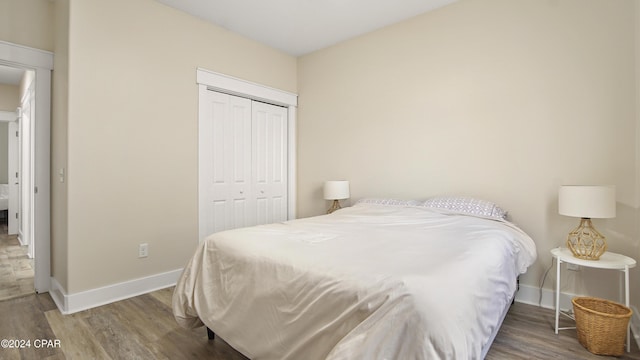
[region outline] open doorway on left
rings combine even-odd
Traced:
[[[29,91],[33,72],[15,67],[0,65],[0,301],[34,293],[34,270],[33,247],[30,240],[20,230],[19,205],[22,201],[20,194],[23,155],[29,152],[28,140],[24,144],[21,138],[23,131],[21,122],[29,123],[29,118],[26,122],[21,120],[25,98],[27,102],[26,116],[30,117],[33,109],[30,96],[25,96]]]

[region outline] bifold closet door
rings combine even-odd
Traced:
[[[287,220],[287,110],[284,108],[218,92],[207,91],[204,101],[200,104],[199,139],[199,211],[201,234],[207,234],[235,228]]]
[[[287,219],[287,109],[279,106],[253,101],[252,106],[252,166],[253,188],[255,192],[256,204],[255,210],[256,224],[264,224],[288,220]]]
[[[199,131],[200,135],[200,185],[199,189],[200,205],[200,222],[204,221],[205,233],[209,234],[224,230],[247,226],[255,223],[251,216],[255,213],[251,208],[251,147],[251,100],[211,91],[207,91],[205,103],[201,104],[200,111],[204,121],[200,121]]]

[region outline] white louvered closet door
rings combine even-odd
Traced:
[[[254,101],[248,99],[207,90],[204,102],[200,104],[199,155],[199,202],[200,240],[212,233],[230,229],[287,220],[287,214],[287,109],[280,107]]]

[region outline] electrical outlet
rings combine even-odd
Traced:
[[[147,243],[143,243],[139,245],[139,249],[138,258],[143,258],[148,257],[148,245]]]
[[[579,271],[580,270],[580,266],[576,264],[568,263],[567,264],[567,270],[575,271]]]

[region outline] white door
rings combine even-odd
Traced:
[[[20,105],[21,110],[19,120],[19,154],[18,187],[20,195],[18,199],[18,237],[22,245],[27,245],[29,256],[34,258],[34,248],[31,243],[32,225],[31,219],[33,199],[31,190],[33,187],[33,181],[32,152],[33,148],[32,135],[32,121],[34,114],[34,104],[33,100],[34,84],[32,81],[28,86]]]
[[[199,135],[200,139],[200,184],[199,188],[201,227],[201,233],[208,234],[228,229],[246,226],[252,224],[250,204],[252,195],[251,180],[251,100],[215,92],[208,91],[204,104],[200,104],[201,114],[208,121],[200,121]]]
[[[252,106],[252,124],[253,164],[252,162],[255,195],[256,199],[256,224],[265,224],[287,220],[287,109],[279,106],[253,101]]]
[[[19,171],[19,143],[18,139],[19,133],[19,120],[9,122],[8,127],[8,182],[9,190],[8,213],[8,234],[11,235],[17,234],[18,228],[18,211],[19,186],[18,179]]]
[[[244,98],[207,90],[200,96],[199,113],[199,206],[200,240],[212,233],[229,229],[286,220],[287,214],[287,109],[254,101]]]

